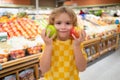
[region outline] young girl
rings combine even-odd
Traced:
[[[76,15],[72,9],[63,6],[58,8],[57,8],[50,14],[49,19],[49,24],[54,26],[56,28],[57,32],[57,37],[58,38],[54,39],[55,35],[53,35],[50,39],[49,37],[50,31],[47,35],[46,32],[46,30],[43,30],[41,35],[46,45],[43,53],[41,58],[40,59],[40,69],[44,75],[45,80],[79,80],[79,73],[80,71],[84,71],[86,68],[87,62],[85,58],[86,54],[84,53],[83,52],[83,48],[81,44],[84,40],[86,35],[85,35],[84,31],[81,31],[79,35],[79,38],[76,38],[75,35],[72,35],[73,39],[71,39],[70,32],[71,28],[75,26],[77,26],[77,19]]]

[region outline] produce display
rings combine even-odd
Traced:
[[[1,16],[0,19],[0,23],[3,23],[9,21],[9,17],[7,16]]]
[[[24,57],[30,55],[38,53],[41,53],[42,51],[42,46],[44,43],[41,38],[40,36],[41,32],[42,27],[41,29],[38,25],[36,25],[35,21],[32,20],[27,18],[17,18],[13,20],[10,20],[1,24],[0,28],[0,32],[2,33],[7,32],[7,41],[3,42],[0,42],[0,63],[2,63],[15,59]]]
[[[19,58],[20,58],[34,54],[41,53],[43,49],[44,42],[42,40],[40,36],[36,36],[35,40],[30,40],[23,37],[13,37],[9,39],[5,42],[1,42],[0,45],[1,45],[0,48],[0,63],[6,62],[12,60]]]
[[[8,61],[8,54],[0,54],[0,63],[3,63]]]
[[[96,16],[91,14],[87,15],[89,14],[86,14],[86,20],[89,21],[94,24],[101,26],[105,26],[113,24],[115,24],[115,22],[116,18],[111,16],[104,16],[106,17]]]
[[[18,19],[4,23],[0,28],[0,32],[7,32],[8,34],[8,36],[9,38],[15,36],[23,36],[27,38],[33,38],[39,34],[40,34],[40,29],[36,27],[39,27],[37,26],[36,26],[35,22],[29,19],[25,18],[20,18]]]
[[[32,54],[36,54],[40,52],[42,52],[42,45],[38,45],[36,46],[27,48],[27,50],[26,48],[27,54],[31,55]]]
[[[20,50],[16,50],[10,51],[10,53],[9,54],[11,59],[15,59],[23,57],[25,57],[25,51],[21,49],[22,50],[18,49]]]

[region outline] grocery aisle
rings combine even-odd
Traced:
[[[85,71],[80,73],[81,80],[120,80],[120,47],[118,50],[110,52],[104,57],[98,59],[91,63],[90,64]]]

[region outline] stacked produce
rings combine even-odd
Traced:
[[[10,52],[9,54],[11,59],[15,59],[20,58],[25,56],[25,51],[23,49],[19,50],[21,49],[17,50],[11,51]]]
[[[101,18],[101,17],[89,14],[86,14],[86,17],[83,21],[82,19],[79,15],[78,17],[79,23],[78,21],[79,25],[83,24],[82,25],[84,28],[86,32],[87,36],[86,40],[93,39],[91,38],[101,37],[112,34],[116,33],[117,29],[117,25],[115,23],[115,18],[111,17],[107,17]]]
[[[40,45],[38,46],[30,47],[26,49],[28,54],[31,54],[29,55],[34,54],[41,52],[42,52],[42,45]]]
[[[0,23],[3,23],[9,21],[9,17],[4,15],[5,16],[1,16],[0,19]]]
[[[48,22],[48,18],[49,16],[45,14],[42,14],[38,15],[29,15],[28,17],[33,20],[35,21],[36,25],[38,25],[42,28],[45,28],[47,26]]]
[[[5,54],[0,54],[0,63],[3,63],[8,61],[8,54],[4,53]]]
[[[105,26],[113,24],[115,24],[115,22],[116,18],[111,16],[107,16],[103,17],[92,15],[88,14],[90,15],[86,15],[86,19],[91,22],[91,23],[96,24],[100,26]]]
[[[41,30],[41,29],[37,27],[39,26],[36,26],[35,22],[27,18],[18,18],[18,19],[4,23],[0,28],[0,32],[7,32],[8,34],[8,36],[9,38],[15,36],[23,36],[27,38],[33,38],[39,34],[40,34]]]

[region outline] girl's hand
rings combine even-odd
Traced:
[[[82,31],[79,31],[79,38],[76,38],[75,35],[72,34],[73,39],[74,37],[73,45],[76,46],[80,46],[81,43],[85,40],[86,34],[84,30],[80,30]]]
[[[50,32],[49,30],[47,34],[46,33],[46,29],[43,29],[41,33],[41,36],[44,41],[46,45],[52,45],[53,40],[55,36],[54,34],[51,38],[50,36],[49,38]]]

